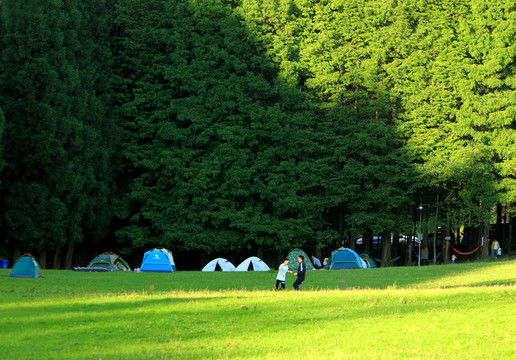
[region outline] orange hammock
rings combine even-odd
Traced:
[[[459,251],[456,249],[450,244],[448,245],[456,252],[461,255],[468,255],[472,254],[482,247],[482,245],[480,245],[475,249],[469,252],[463,252]]]

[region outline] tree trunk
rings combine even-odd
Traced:
[[[67,248],[65,256],[65,260],[64,265],[65,269],[72,269],[73,260],[74,248],[74,241],[69,241],[67,247]]]
[[[428,247],[428,212],[423,210],[423,227],[422,231],[423,233],[422,248]]]
[[[480,254],[479,258],[488,258],[489,256],[489,228],[490,226],[488,218],[485,219],[479,229],[479,234],[478,238],[479,240],[477,246],[484,244],[483,245],[479,252]],[[482,236],[483,238],[483,243],[482,242]]]
[[[507,248],[505,252],[508,254],[512,252],[513,233],[514,219],[513,214],[510,212],[508,214],[508,223],[509,231],[508,235]],[[511,204],[508,204],[508,209],[510,210],[510,208]]]
[[[391,235],[389,231],[385,231],[383,235],[382,244],[382,258],[381,265],[382,267],[386,267],[391,265]]]
[[[283,256],[283,254],[279,252],[277,254],[277,264],[281,264],[284,260],[285,256]]]
[[[317,243],[316,245],[315,254],[317,255],[315,255],[320,261],[321,259],[321,264],[322,262],[322,249],[320,243]]]
[[[257,250],[257,257],[263,260],[263,246],[259,246]]]
[[[338,214],[338,231],[339,243],[339,247],[341,247],[343,243],[344,237],[343,239],[344,223],[344,216],[343,211],[341,207],[339,207]]]
[[[364,252],[370,255],[371,245],[371,239],[372,237],[371,232],[372,231],[368,230],[363,234],[363,239]]]
[[[488,219],[487,221],[484,225],[483,230],[483,248],[481,251],[480,257],[483,258],[487,258],[489,255],[489,239],[490,227],[490,223]]]
[[[398,256],[399,250],[399,236],[396,232],[396,234],[394,234],[392,247],[391,256],[395,258],[396,257]]]
[[[39,259],[40,268],[42,269],[46,269],[47,255],[47,254],[46,250],[44,250],[40,253],[38,261]]]
[[[416,236],[417,226],[417,225],[415,222],[414,225],[413,231],[409,239],[408,238],[407,251],[407,260],[406,265],[408,266],[412,266],[413,256],[412,258],[413,246],[413,242]]]
[[[439,192],[437,192],[436,205],[435,222],[435,229],[433,243],[433,264],[436,264],[437,262],[437,256],[436,258],[437,252],[437,244],[438,226],[439,206]]]
[[[450,211],[448,207],[447,212],[446,235],[444,241],[443,260],[444,264],[448,264],[450,256],[449,251],[449,246],[451,238],[451,234],[450,215]]]
[[[497,202],[496,207],[496,239],[500,242],[498,243],[503,244],[504,237],[503,234],[502,215],[502,204]]]
[[[475,231],[474,235],[469,243],[470,245],[469,250],[473,250],[477,247],[482,244],[482,239],[484,232],[484,228],[482,224]],[[482,257],[482,253],[483,252],[479,251],[473,254],[474,255],[475,259],[479,259]]]
[[[18,248],[14,248],[12,258],[12,266],[14,266],[14,265],[20,256],[22,255],[20,250]]]
[[[356,249],[356,245],[355,238],[354,240],[350,232],[348,232],[349,246],[350,249],[354,250]]]
[[[59,247],[58,246],[55,250],[53,259],[52,268],[55,269],[60,269],[61,267],[61,248]]]
[[[509,205],[510,204],[506,203],[503,209],[504,211],[502,219],[503,220],[502,229],[502,241],[500,242],[502,250],[502,254],[504,254],[510,246],[511,239],[509,234],[510,230],[510,220]]]
[[[417,224],[417,220],[415,214],[415,207],[416,206],[412,205],[409,208],[409,213],[414,223],[414,227],[411,235],[407,240],[407,247],[406,262],[406,266],[411,266],[412,264],[412,246],[414,237],[416,233]]]

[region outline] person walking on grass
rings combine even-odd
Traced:
[[[282,264],[281,263],[278,269],[278,273],[276,279],[275,291],[277,291],[280,285],[281,285],[280,289],[278,290],[284,290],[285,288],[286,273],[289,272],[288,267],[289,259],[285,258]]]
[[[498,240],[495,239],[491,244],[491,256],[495,258],[497,258],[498,252],[498,250],[500,247]]]
[[[299,286],[299,285],[303,283],[305,279],[306,267],[305,263],[304,262],[304,256],[300,255],[298,258],[299,263],[299,267],[297,272],[293,274],[298,277],[297,278],[293,285],[295,291],[300,291]]]

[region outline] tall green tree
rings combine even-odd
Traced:
[[[2,172],[6,164],[5,162],[4,155],[4,140],[3,133],[4,135],[5,118],[4,114],[1,108],[0,109],[0,184],[1,186],[2,176]]]
[[[109,100],[103,97],[107,92],[103,73],[105,54],[93,45],[96,38],[104,36],[89,22],[93,19],[98,22],[98,12],[93,11],[87,16],[89,10],[99,10],[103,2],[51,1],[4,1],[2,14],[5,34],[2,41],[1,67],[11,70],[0,75],[1,104],[6,114],[5,136],[5,158],[8,163],[1,189],[3,214],[2,231],[10,246],[37,252],[55,250],[54,266],[59,266],[61,251],[66,244],[65,267],[71,267],[74,244],[82,240],[85,234],[96,234],[95,226],[106,226],[109,222],[105,215],[107,206],[110,141],[104,136],[112,131],[104,106]]]
[[[487,238],[492,204],[515,202],[515,70],[516,6],[513,1],[461,0],[438,1],[334,0],[319,2],[284,0],[201,1],[59,0],[5,0],[0,3],[0,66],[10,70],[0,73],[0,106],[5,114],[3,168],[0,185],[1,234],[9,246],[56,253],[56,266],[64,253],[67,268],[72,263],[75,244],[109,241],[113,233],[126,253],[152,246],[166,245],[180,251],[200,250],[204,253],[275,250],[283,253],[293,246],[320,250],[345,243],[353,248],[355,238],[413,232],[414,220],[409,210],[421,201],[433,214],[425,231],[449,224],[482,227]],[[389,263],[390,252],[386,242],[384,264]],[[445,208],[450,222],[439,216]]]
[[[134,247],[164,245],[186,250],[199,249],[205,252],[252,249],[275,246],[286,248],[300,236],[305,237],[311,232],[306,219],[301,215],[298,194],[299,174],[296,168],[297,143],[302,142],[303,123],[310,117],[304,115],[303,97],[299,92],[274,84],[276,69],[262,59],[252,34],[246,32],[228,5],[218,1],[208,6],[202,2],[166,2],[150,0],[136,4],[128,1],[119,2],[117,22],[117,61],[119,65],[115,77],[117,83],[119,124],[122,129],[122,149],[120,162],[125,164],[121,176],[129,178],[121,192],[117,215],[125,224],[118,232],[118,238]]]

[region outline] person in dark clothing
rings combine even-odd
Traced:
[[[299,264],[300,262],[299,267],[297,272],[293,274],[298,277],[297,278],[293,285],[293,286],[296,291],[300,291],[299,286],[299,285],[303,283],[305,279],[306,267],[306,266],[304,262],[304,256],[300,255],[298,258]]]

